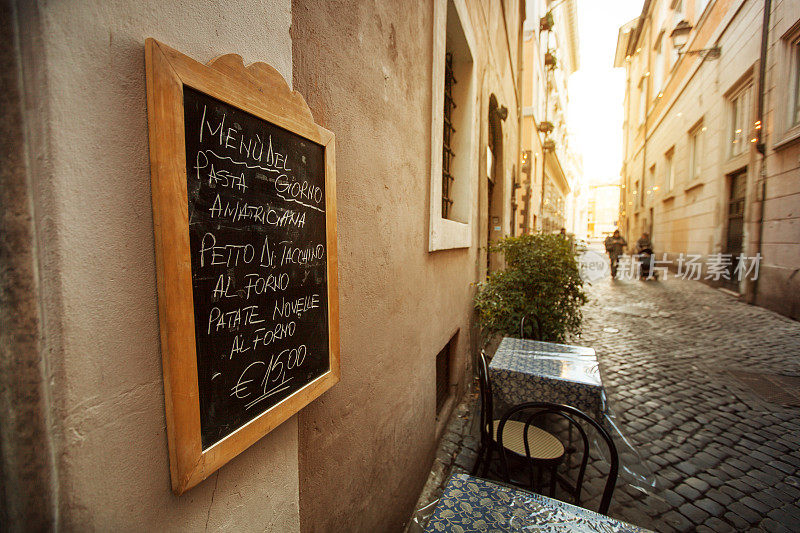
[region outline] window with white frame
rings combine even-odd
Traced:
[[[436,0],[434,6],[434,28],[432,100],[430,216],[429,225],[429,251],[467,247],[471,245],[474,196],[477,192],[478,173],[477,107],[475,96],[474,38],[464,0]]]
[[[665,191],[668,193],[674,190],[675,182],[675,174],[673,165],[674,153],[674,146],[665,153],[665,172],[664,183]]]
[[[728,156],[733,157],[744,153],[749,145],[751,127],[752,87],[752,82],[748,81],[745,85],[730,96],[728,105],[729,113],[728,132],[727,136],[728,148]]]
[[[706,128],[701,121],[701,122],[694,127],[689,131],[689,180],[693,180],[700,177],[702,165],[703,147],[703,139]]]
[[[774,90],[777,103],[775,107],[774,120],[776,134],[774,149],[780,149],[788,143],[800,138],[800,24],[795,23],[781,39],[781,46],[777,48],[777,77],[783,82],[776,85]]]

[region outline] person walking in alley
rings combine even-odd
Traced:
[[[649,233],[643,232],[641,237],[637,240],[636,247],[636,253],[640,254],[648,252],[652,254],[652,244],[650,238]]]
[[[652,268],[653,250],[652,243],[648,232],[643,232],[641,237],[636,241],[636,251],[640,264],[640,274],[642,279],[653,279],[653,273]]]
[[[608,254],[610,259],[611,273],[612,278],[616,278],[617,267],[619,256],[622,255],[624,249],[627,245],[626,241],[620,234],[619,230],[615,230],[612,236],[607,237],[604,242],[605,249]]]

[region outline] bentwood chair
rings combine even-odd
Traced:
[[[485,353],[481,351],[478,363],[478,372],[481,397],[481,412],[480,421],[481,443],[476,462],[473,468],[472,475],[476,475],[483,464],[482,477],[486,477],[488,473],[494,451],[498,448],[515,456],[520,460],[533,461],[544,467],[557,466],[563,460],[565,453],[565,448],[558,438],[543,429],[514,420],[508,420],[504,426],[502,439],[498,438],[498,427],[501,421],[493,418],[493,404],[492,389],[488,373],[488,366]]]
[[[541,326],[537,316],[533,313],[528,313],[521,318],[520,323],[520,339],[526,339],[541,340]],[[532,327],[531,331],[532,335],[526,333],[526,322],[530,324]]]
[[[609,454],[610,467],[599,508],[600,514],[607,514],[615,487],[619,468],[618,452],[614,443],[608,432],[594,419],[576,408],[569,406],[547,402],[526,402],[513,407],[506,412],[498,422],[497,429],[497,442],[500,452],[505,482],[525,486],[510,479],[507,452],[509,439],[515,447],[519,446],[519,439],[517,435],[521,433],[523,455],[527,458],[529,486],[524,487],[538,492],[541,484],[541,468],[537,473],[535,481],[533,466],[541,466],[539,436],[540,429],[533,425],[537,421],[549,415],[566,420],[568,424],[575,426],[581,436],[583,444],[583,452],[577,477],[574,483],[565,478],[558,473],[558,463],[552,462],[548,465],[550,469],[550,496],[555,497],[556,483],[572,496],[576,505],[580,505],[581,497],[581,490],[589,457],[590,442],[583,424],[594,429],[607,446]],[[510,433],[508,428],[514,428]]]

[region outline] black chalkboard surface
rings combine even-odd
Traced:
[[[185,85],[183,90],[189,227],[202,450],[209,448],[329,370],[324,147]]]

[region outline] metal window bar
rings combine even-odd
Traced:
[[[452,92],[453,86],[457,83],[454,77],[452,65],[453,60],[452,53],[447,53],[445,59],[444,94],[443,129],[442,186],[442,218],[450,218],[451,210],[453,204],[452,193],[454,177],[451,173],[451,163],[454,153],[451,147],[452,136],[456,131],[452,124],[452,111],[457,107],[452,97]]]

